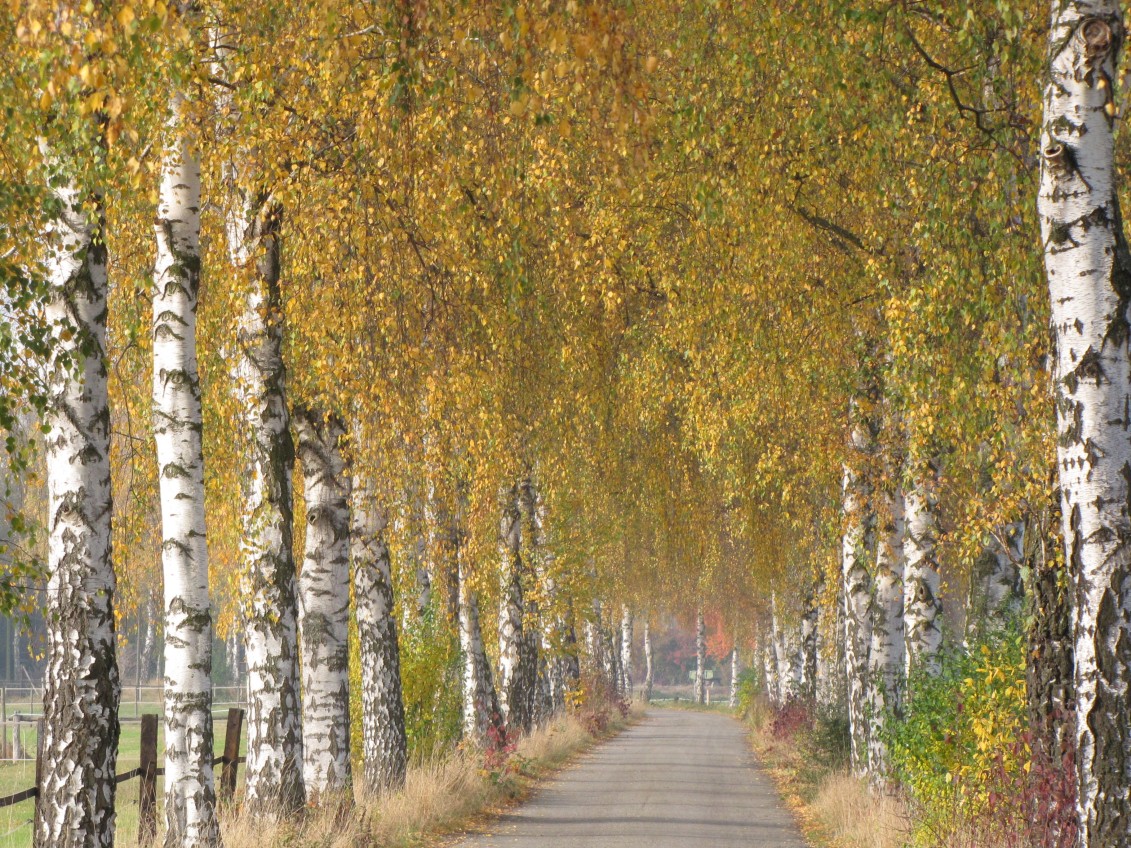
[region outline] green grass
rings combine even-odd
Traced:
[[[34,813],[34,800],[29,800],[0,810],[0,848],[30,848],[32,841],[32,817]],[[132,845],[137,843],[139,779],[134,779],[117,786],[117,845]],[[0,762],[0,797],[11,795],[34,785],[35,761],[31,759],[17,762]],[[117,770],[121,773],[136,768],[140,761],[140,722],[122,721]],[[217,713],[215,717],[215,748],[217,757],[223,752],[226,713]],[[33,754],[36,748],[34,725],[24,724],[23,735],[26,749]],[[158,823],[163,819],[163,778],[157,777]],[[123,718],[129,718],[133,712],[133,699],[125,700],[133,691],[127,691],[123,698]],[[159,766],[164,745],[163,728],[159,723],[158,734],[158,750]],[[246,754],[246,726],[241,738],[240,755]],[[156,712],[156,705],[151,704],[148,710],[143,703],[142,712]],[[239,774],[242,783],[243,771],[241,767]]]

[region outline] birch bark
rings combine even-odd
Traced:
[[[842,540],[842,572],[844,612],[843,616],[848,709],[851,743],[851,764],[854,775],[861,776],[867,772],[869,738],[868,726],[869,682],[869,652],[871,640],[871,576],[864,564],[867,515],[859,478],[846,467],[844,472],[843,499],[846,527]]]
[[[975,564],[971,581],[970,598],[967,607],[967,638],[975,638],[988,630],[999,628],[1018,617],[1024,597],[1020,569],[1024,556],[1024,526],[1022,522],[1015,522],[1001,527],[988,539],[982,555]]]
[[[730,688],[729,707],[734,710],[737,707],[738,697],[738,686],[739,664],[737,647],[732,649],[731,658],[731,673]]]
[[[564,625],[563,668],[564,684],[567,690],[575,690],[579,684],[581,675],[579,650],[574,622],[574,612],[572,596],[567,603],[568,614]]]
[[[146,596],[145,607],[145,625],[139,662],[139,676],[142,681],[148,683],[153,679],[153,664],[156,648],[157,629],[156,612],[156,605],[152,593]]]
[[[116,583],[111,557],[110,423],[106,360],[107,259],[101,198],[84,192],[52,163],[51,190],[59,208],[43,234],[47,252],[44,263],[49,290],[46,315],[51,325],[53,353],[48,368],[50,398],[45,423],[49,429],[45,437],[48,496],[48,577],[46,591],[47,662],[44,691],[43,755],[34,825],[35,846],[113,846],[115,821],[115,783],[120,685],[116,653],[114,602]]]
[[[213,769],[212,679],[212,628],[206,535],[201,393],[196,354],[196,318],[200,279],[200,164],[183,129],[185,102],[177,93],[170,104],[169,144],[164,158],[155,230],[157,246],[153,300],[153,417],[159,476],[163,539],[165,661],[164,700],[166,846],[214,845],[219,841]]]
[[[372,487],[365,478],[356,478],[351,491],[352,505],[350,543],[361,665],[362,737],[362,767],[366,785],[371,791],[378,792],[401,787],[405,781],[407,758],[407,739],[390,558],[385,536],[387,516],[379,507]]]
[[[631,700],[633,696],[632,655],[633,629],[633,615],[628,605],[623,605],[620,632],[620,648],[622,684],[623,693],[626,698]]]
[[[348,632],[350,597],[350,480],[342,452],[345,427],[337,418],[301,406],[295,410],[295,425],[298,438],[298,454],[302,468],[307,519],[304,560],[298,583],[302,680],[303,778],[307,794],[340,791],[350,783],[349,649]]]
[[[490,728],[502,729],[503,725],[495,690],[490,677],[490,666],[485,652],[479,620],[478,597],[470,585],[465,565],[461,558],[459,575],[460,597],[460,643],[464,660],[463,679],[463,725],[464,737],[481,746],[486,742]]]
[[[457,578],[459,639],[463,661],[462,676],[462,717],[464,738],[474,744],[482,747],[488,740],[490,731],[500,735],[506,729],[500,713],[496,691],[491,679],[491,669],[485,650],[480,623],[478,597],[472,585],[464,550],[464,533],[462,517],[466,510],[465,496],[462,492],[456,496],[459,502],[451,517],[448,535],[449,553]]]
[[[645,672],[644,685],[644,700],[646,704],[651,701],[654,681],[653,672],[653,649],[649,621],[645,618],[643,638],[644,644]]]
[[[696,628],[696,671],[694,685],[694,691],[695,703],[704,704],[706,700],[706,645],[704,616],[701,606],[697,609]]]
[[[1131,835],[1131,685],[1131,489],[1131,413],[1131,359],[1128,302],[1131,297],[1131,259],[1123,232],[1114,165],[1115,77],[1125,33],[1120,3],[1115,0],[1056,0],[1051,5],[1049,77],[1044,96],[1041,169],[1038,204],[1055,339],[1053,374],[1058,418],[1058,460],[1066,557],[1073,580],[1077,715],[1078,810],[1081,828],[1080,845],[1090,848],[1127,843]]]
[[[500,533],[502,593],[499,617],[499,673],[498,704],[501,716],[508,728],[528,732],[531,727],[532,717],[530,709],[535,681],[532,677],[528,653],[526,646],[522,544],[522,519],[519,501],[519,486],[513,486],[504,497]]]
[[[235,392],[250,439],[247,468],[244,475],[240,581],[243,610],[249,697],[247,720],[246,803],[252,815],[286,815],[305,804],[298,666],[296,585],[293,552],[293,482],[294,449],[286,400],[286,373],[282,357],[283,307],[280,281],[282,208],[260,189],[255,189],[255,165],[241,152],[223,168],[231,205],[226,222],[229,257],[245,289],[237,330],[238,349],[233,368]],[[237,36],[217,31],[214,35],[214,74],[222,81],[233,77],[227,65],[236,52]],[[218,100],[234,124],[242,120],[226,86]]]
[[[938,523],[937,514],[937,471],[933,463],[927,462],[915,475],[904,502],[904,578],[905,662],[907,678],[918,666],[931,675],[938,671],[938,653],[942,643],[941,618],[940,577],[937,556]]]
[[[883,733],[888,715],[898,716],[901,711],[905,666],[904,597],[903,575],[904,569],[904,528],[902,491],[894,483],[884,494],[884,508],[883,523],[878,532],[869,657],[870,701],[869,770],[876,779],[887,771],[887,751]]]
[[[820,610],[815,587],[807,590],[804,600],[805,604],[800,625],[800,652],[798,693],[801,698],[811,702],[816,697],[818,664],[818,630]]]
[[[767,698],[772,706],[777,706],[780,702],[779,693],[778,666],[775,656],[774,641],[771,634],[764,639],[761,647],[763,668],[764,690]]]

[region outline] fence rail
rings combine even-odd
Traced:
[[[23,761],[31,760],[33,745],[25,744],[25,734],[36,727],[42,708],[42,688],[33,685],[24,687],[0,686],[0,762]],[[135,725],[141,722],[143,715],[154,712],[161,713],[163,706],[163,685],[147,685],[123,686],[119,709],[119,720],[122,724]],[[213,715],[221,721],[231,707],[247,709],[247,687],[246,683],[213,686]]]
[[[119,785],[135,779],[141,779],[139,798],[139,845],[149,845],[156,836],[156,778],[164,775],[164,769],[157,765],[157,744],[159,716],[155,714],[145,714],[140,717],[141,727],[140,766],[115,776],[115,783]],[[219,790],[219,797],[228,798],[234,796],[238,775],[238,765],[246,762],[246,758],[239,755],[245,710],[234,706],[228,710],[223,754],[213,758],[212,764],[222,766]],[[43,753],[42,718],[39,718],[36,764],[36,785],[4,797],[0,797],[0,809],[38,797]]]

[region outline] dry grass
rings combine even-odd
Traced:
[[[378,796],[358,788],[353,804],[327,799],[300,819],[273,823],[255,820],[232,809],[222,816],[223,841],[228,848],[354,848],[377,845],[387,848],[405,848],[426,845],[524,797],[540,780],[600,740],[621,730],[643,711],[636,707],[625,720],[614,714],[605,733],[595,737],[578,717],[562,716],[520,740],[505,772],[489,773],[482,768],[482,755],[473,751],[460,751],[410,768],[403,790]]]
[[[866,781],[851,776],[811,739],[802,734],[792,738],[777,738],[771,731],[771,713],[763,704],[757,704],[749,719],[753,727],[751,741],[759,759],[775,781],[786,803],[795,813],[809,842],[822,848],[904,848],[910,837],[910,812],[902,801],[872,789]]]
[[[822,780],[810,805],[813,815],[821,827],[829,843],[840,848],[901,848],[908,839],[909,820],[905,805],[898,800],[871,790],[866,782],[842,773],[830,773]]]

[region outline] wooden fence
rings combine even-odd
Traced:
[[[22,687],[0,685],[0,760],[31,760],[34,743],[25,743],[25,735],[35,730],[42,707],[42,687],[33,685]],[[123,686],[118,715],[122,724],[136,724],[144,714],[161,711],[163,704],[163,687],[159,685]],[[213,686],[213,709],[216,720],[221,722],[229,707],[245,708],[247,704],[246,682],[230,685]]]
[[[164,775],[164,769],[159,767],[157,747],[159,715],[146,713],[140,717],[141,729],[140,766],[117,775],[115,781],[119,785],[131,780],[140,779],[138,837],[139,845],[146,846],[153,842],[157,831],[156,778]],[[237,783],[238,765],[246,761],[239,753],[245,711],[241,707],[228,710],[223,754],[213,760],[213,765],[222,765],[218,795],[222,799],[229,799],[234,795]],[[35,786],[23,790],[0,799],[0,809],[38,797],[43,753],[43,719],[39,717]]]

